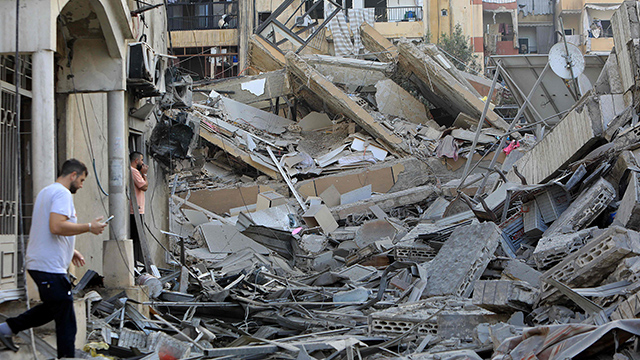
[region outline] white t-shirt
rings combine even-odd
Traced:
[[[75,236],[63,236],[51,234],[49,225],[50,213],[57,213],[68,217],[69,221],[77,224],[77,219],[71,192],[61,184],[57,182],[46,187],[38,194],[34,207],[32,221],[26,255],[26,269],[66,275],[74,252]]]

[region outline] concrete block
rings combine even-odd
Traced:
[[[421,202],[437,194],[437,187],[430,185],[421,186],[406,190],[385,194],[373,196],[370,199],[349,204],[337,206],[331,209],[331,211],[336,219],[346,219],[349,215],[368,213],[371,206],[378,205],[383,211],[387,211],[397,207]]]
[[[411,122],[423,124],[429,121],[424,105],[391,79],[379,80],[375,85],[377,91],[375,97],[378,108],[381,113],[397,117],[401,117]]]
[[[287,199],[283,196],[273,191],[269,191],[261,193],[257,194],[256,210],[258,211],[277,206],[287,204]]]
[[[587,190],[582,192],[576,199],[544,233],[543,236],[548,237],[560,233],[566,233],[583,229],[602,213],[607,206],[616,196],[616,192],[613,186],[606,180],[601,178]]]
[[[628,281],[634,283],[640,280],[640,256],[636,256],[627,258],[620,262],[615,271],[609,275],[606,283],[612,283],[620,281]]]
[[[640,181],[638,173],[631,173],[628,185],[616,214],[613,224],[622,226],[636,231],[640,230]]]
[[[430,273],[427,287],[425,291],[426,296],[454,295],[468,298],[473,290],[473,284],[482,274],[492,257],[499,244],[501,233],[497,225],[490,222],[486,222],[456,228],[435,257],[430,263]]]
[[[541,303],[546,304],[551,304],[561,299],[562,295],[552,286],[545,282],[545,279],[552,278],[570,287],[583,288],[597,286],[615,270],[620,262],[627,257],[640,255],[640,234],[634,231],[615,226],[611,226],[603,233],[589,242],[578,251],[567,256],[563,261],[544,273],[541,280],[542,284]]]
[[[496,313],[512,313],[518,311],[530,311],[537,298],[539,291],[525,282],[520,281],[498,280],[475,281],[473,297],[473,304]]]
[[[134,265],[133,250],[133,240],[108,240],[103,242],[103,264],[104,286],[109,287],[115,288],[130,287],[134,287],[133,269]]]
[[[438,252],[438,249],[423,243],[417,241],[411,244],[397,244],[394,248],[394,256],[396,261],[411,261],[420,263],[430,261],[434,259]]]
[[[542,275],[542,273],[534,269],[520,260],[516,259],[513,259],[508,261],[502,273],[503,277],[515,280],[519,280],[527,283],[532,286],[537,288],[540,287],[540,278]]]
[[[481,323],[496,323],[509,319],[504,315],[498,315],[473,305],[469,299],[435,297],[426,301],[394,307],[379,311],[370,314],[368,320],[370,335],[379,335],[402,334],[417,325],[414,334],[440,336],[445,338],[460,337],[472,339],[475,327]]]
[[[585,245],[593,237],[594,227],[576,232],[567,234],[555,234],[550,237],[544,237],[539,240],[533,254],[533,257],[538,269],[548,269],[564,259],[567,255],[577,251]]]

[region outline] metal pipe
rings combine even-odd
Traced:
[[[129,165],[127,164],[126,143],[125,94],[124,90],[108,91],[107,98],[108,132],[108,143],[109,183],[109,210],[110,214],[115,216],[109,227],[110,235],[109,239],[120,240],[124,240],[128,238],[127,224],[129,219],[129,208],[125,190],[129,176],[128,177]]]
[[[476,148],[480,133],[481,133],[489,106],[495,87],[498,78],[501,72],[501,66],[496,71],[486,100],[484,106],[476,131],[472,145],[465,166],[463,174],[460,185],[458,189],[462,188],[464,182],[469,174],[469,171],[475,149]]]

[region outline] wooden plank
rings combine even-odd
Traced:
[[[291,75],[298,78],[304,84],[318,97],[324,100],[331,111],[335,114],[343,114],[358,124],[370,134],[378,140],[383,142],[398,153],[405,153],[405,151],[401,146],[405,140],[399,137],[376,121],[371,115],[353,100],[343,91],[335,85],[297,55],[293,53],[288,53],[285,57],[287,61],[287,68]]]

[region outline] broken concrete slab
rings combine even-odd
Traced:
[[[470,92],[478,98],[481,98],[487,94],[481,95],[473,85],[469,82],[467,78],[464,74],[471,75],[463,71],[461,71],[455,66],[452,63],[440,49],[434,44],[423,44],[421,48],[424,52],[430,56],[434,60],[439,63],[442,68],[443,68],[457,80],[461,84],[467,88]],[[498,85],[495,90],[494,93],[498,90],[500,85],[496,84]],[[490,87],[491,82],[489,82]]]
[[[634,231],[615,226],[611,226],[604,233],[589,242],[579,250],[569,255],[565,259],[543,274],[541,280],[543,284],[540,300],[542,304],[552,304],[563,298],[557,289],[545,282],[545,279],[552,278],[569,287],[587,287],[599,285],[607,276],[615,270],[621,260],[627,257],[640,255],[640,234]]]
[[[262,254],[268,254],[269,250],[256,242],[240,233],[234,226],[217,221],[214,221],[198,226],[198,230],[205,241],[210,252],[216,254],[227,254],[236,252],[246,248],[250,248],[255,251]]]
[[[302,129],[304,131],[310,131],[323,128],[332,127],[333,123],[326,113],[312,112],[306,116],[297,123]]]
[[[540,280],[542,273],[534,269],[522,261],[518,259],[510,259],[502,272],[502,277],[510,279],[523,281],[536,288],[540,288]]]
[[[613,225],[620,225],[636,231],[640,230],[640,174],[634,172],[630,174],[628,186],[621,201],[613,223]]]
[[[315,94],[324,101],[334,114],[343,114],[358,124],[370,134],[380,141],[382,141],[399,153],[405,152],[401,146],[403,139],[385,127],[374,119],[373,116],[366,111],[345,93],[296,54],[290,52],[286,55],[287,63],[287,68],[292,77],[298,79]],[[297,87],[292,85],[294,89]]]
[[[388,221],[384,219],[379,219],[366,222],[360,226],[356,232],[354,240],[356,244],[359,248],[363,248],[372,243],[387,238],[393,241],[398,231],[395,226],[394,226]]]
[[[592,239],[595,233],[595,228],[591,228],[567,234],[554,234],[550,237],[544,237],[540,239],[533,253],[533,257],[537,265],[538,269],[548,269],[564,259],[568,255],[577,251],[585,245],[588,241]]]
[[[403,118],[411,122],[419,124],[426,124],[429,120],[426,109],[424,105],[400,86],[390,79],[384,79],[379,81],[375,84],[376,92],[376,102],[379,111],[384,114]]]
[[[601,178],[587,190],[581,193],[562,214],[556,221],[554,221],[544,233],[544,237],[549,237],[553,234],[562,233],[566,233],[580,230],[588,226],[595,218],[601,214],[608,205],[616,196],[616,192],[612,185],[604,179]]]
[[[284,56],[281,52],[259,36],[255,34],[249,38],[249,59],[251,66],[262,72],[267,72],[282,69],[285,67],[286,61]]]
[[[637,3],[630,1],[628,2],[623,2],[621,6],[615,11],[611,18],[611,22],[618,66],[620,70],[620,77],[622,81],[622,89],[623,93],[629,91],[636,86],[635,80],[638,68],[638,60],[636,52],[634,50],[634,40],[640,39],[640,32]]]
[[[539,291],[527,283],[520,281],[496,280],[475,281],[473,297],[473,304],[496,313],[512,313],[518,311],[530,311],[539,295]]]
[[[234,100],[246,104],[251,104],[280,97],[292,95],[286,77],[286,70],[282,69],[252,76],[239,77],[215,80],[210,84],[198,87],[199,90],[207,91],[214,90],[217,92],[225,94]]]
[[[302,57],[309,65],[311,65],[326,78],[335,84],[346,85],[350,87],[360,87],[373,86],[380,81],[386,79],[394,73],[395,67],[393,63],[383,63],[372,61],[323,55],[307,55]]]
[[[384,62],[394,62],[398,55],[398,50],[393,44],[370,25],[366,22],[361,25],[360,30],[361,39],[363,44],[366,49],[375,54],[379,61]]]
[[[436,196],[438,191],[436,187],[431,185],[417,187],[412,189],[385,194],[373,196],[368,200],[361,201],[351,204],[336,206],[330,210],[336,219],[345,219],[351,215],[356,214],[363,214],[369,212],[369,208],[374,205],[378,205],[383,211],[389,211],[396,207],[418,203]]]
[[[603,128],[601,105],[598,96],[588,96],[581,99],[572,109],[549,133],[521,158],[515,164],[519,172],[524,176],[528,184],[539,184],[548,181],[571,163],[581,158],[602,142]],[[507,180],[519,183],[519,179],[513,169],[507,173]]]
[[[425,295],[429,296],[452,295],[467,297],[472,293],[474,282],[479,278],[491,259],[498,246],[501,237],[501,233],[497,225],[490,222],[473,224],[456,228],[435,257],[429,264],[431,269]]]
[[[480,118],[484,107],[484,102],[465,86],[461,84],[439,64],[409,41],[405,39],[401,39],[398,43],[399,57],[400,68],[409,73],[413,73],[428,86],[433,95],[439,97],[438,101],[443,101],[447,103],[451,115],[455,117],[458,113],[463,112],[471,116]],[[507,131],[510,125],[505,121],[492,110],[488,110],[486,117],[486,121],[494,127]]]

